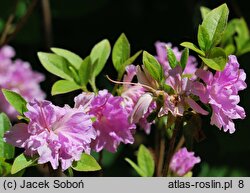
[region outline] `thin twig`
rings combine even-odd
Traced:
[[[14,30],[10,35],[5,38],[3,42],[1,42],[0,46],[7,44],[8,42],[12,40],[21,29],[24,25],[32,13],[37,4],[38,0],[33,0],[29,6],[26,12],[26,13],[20,20],[17,24]]]
[[[47,49],[50,49],[48,48],[52,47],[53,42],[52,31],[52,21],[50,5],[50,1],[48,0],[43,0],[41,1],[42,5],[43,17],[44,21],[45,43]]]
[[[19,0],[16,0],[14,5],[12,13],[10,14],[4,27],[0,40],[0,45],[5,45],[2,43],[4,43],[9,33],[10,28],[11,30],[12,21],[14,20],[16,11],[17,9],[17,7]]]
[[[185,140],[184,136],[182,136],[177,145],[174,152],[176,152],[182,147],[185,142]]]
[[[157,124],[157,128],[156,129],[158,130],[155,130],[155,148],[154,146],[155,150],[155,154],[156,170],[156,175],[157,177],[159,173],[158,169],[159,171],[159,165],[158,167],[159,163],[158,165],[159,161],[160,147],[159,140],[160,142],[160,133],[158,129],[159,128]]]
[[[158,177],[162,175],[162,171],[164,160],[165,144],[165,128],[162,128],[161,131],[160,141],[159,148],[159,155],[157,167],[157,175]]]
[[[168,175],[169,167],[170,162],[174,152],[174,148],[177,135],[182,126],[182,119],[181,117],[177,117],[175,122],[175,126],[173,132],[173,134],[170,140],[169,144],[169,148],[166,155],[164,156],[166,157],[165,162],[163,168],[162,174],[163,176],[167,176]]]

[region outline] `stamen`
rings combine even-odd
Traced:
[[[108,77],[110,76],[106,75],[107,79],[112,82],[117,84],[130,85],[140,86],[150,90],[152,92],[157,95],[157,94],[160,92],[151,87],[143,84],[138,83],[124,82],[112,80],[111,78]]]

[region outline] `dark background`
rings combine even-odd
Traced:
[[[58,79],[53,75],[47,73],[39,62],[37,56],[37,51],[48,51],[48,47],[58,47],[70,50],[78,54],[83,58],[89,54],[91,49],[96,43],[105,38],[109,39],[111,46],[123,31],[130,41],[133,53],[141,49],[146,50],[155,55],[154,43],[158,40],[166,42],[171,42],[176,46],[185,41],[191,41],[196,42],[197,27],[201,20],[199,9],[201,5],[213,8],[225,2],[228,4],[230,11],[230,18],[239,17],[244,17],[250,26],[250,18],[249,5],[248,1],[238,1],[234,0],[226,1],[213,0],[215,1],[185,0],[181,1],[175,0],[72,0],[51,0],[52,24],[52,29],[51,38],[47,39],[45,31],[42,10],[40,2],[20,32],[12,40],[9,44],[16,49],[17,57],[30,62],[35,70],[42,72],[46,75],[46,80],[42,84],[42,88],[47,94],[47,98],[58,105],[62,105],[66,103],[72,104],[73,98],[78,92],[51,97],[50,92],[52,84]],[[195,148],[196,155],[200,156],[203,163],[196,167],[194,170],[195,175],[212,176],[250,176],[250,128],[248,127],[250,120],[248,116],[250,112],[249,103],[249,90],[247,89],[240,93],[241,97],[240,105],[245,108],[247,116],[245,120],[236,120],[236,132],[233,134],[225,133],[217,128],[209,124],[210,117],[203,117],[203,129],[206,137],[201,143],[196,143]],[[136,175],[124,160],[124,157],[135,159],[134,152],[137,148],[139,143],[143,142],[150,146],[154,136],[154,131],[150,136],[146,136],[143,132],[138,132],[137,137],[137,142],[131,146],[122,146],[116,155],[109,154],[105,154],[104,161],[104,176],[127,176]],[[99,77],[97,83],[100,89],[113,86],[104,77],[105,73],[115,77],[115,73],[110,59],[104,71]],[[0,18],[6,20],[13,7],[14,1],[6,0],[0,0]],[[250,54],[245,54],[239,58],[240,63],[242,68],[250,75]],[[137,64],[142,60],[138,59]],[[247,82],[249,86],[249,78]]]

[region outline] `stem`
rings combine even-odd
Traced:
[[[114,95],[115,94],[118,87],[118,84],[115,84],[114,89],[113,87],[112,94]]]
[[[179,131],[182,126],[182,121],[181,117],[177,117],[175,122],[175,126],[173,132],[173,134],[170,140],[169,144],[169,148],[167,153],[165,157],[166,157],[165,162],[163,168],[162,174],[163,176],[167,176],[168,175],[169,167],[170,162],[172,157],[174,153],[174,149],[175,143],[176,138]]]
[[[8,36],[2,40],[1,38],[0,46],[7,44],[21,29],[24,25],[33,11],[35,7],[37,4],[38,0],[33,0],[29,6],[25,14],[20,20],[17,24],[13,32],[14,33],[12,33]],[[14,14],[15,16],[15,11]]]
[[[162,175],[162,169],[164,161],[165,144],[165,127],[164,127],[162,128],[161,129],[160,141],[159,146],[159,152],[158,156],[160,157],[158,157],[157,172],[156,174],[158,177]]]
[[[98,92],[95,81],[95,78],[92,78],[90,82],[89,82],[93,91],[93,92],[97,93]]]
[[[176,152],[182,147],[185,142],[185,140],[184,136],[182,136],[177,145],[174,152]]]
[[[116,84],[113,89],[112,92],[113,96],[115,94],[118,87],[118,84]],[[118,74],[117,81],[121,81],[123,74],[119,73]]]
[[[156,170],[156,176],[158,176],[158,172],[159,174],[158,169],[159,158],[160,150],[159,152],[160,146],[159,142],[160,140],[160,132],[158,132],[159,125],[157,124],[158,122],[157,120],[156,124],[155,137],[155,148],[154,146],[155,150],[155,154]]]
[[[45,43],[47,49],[49,49],[52,45],[53,40],[52,35],[52,21],[51,16],[50,1],[48,0],[42,0],[41,3],[42,3],[42,7],[44,23]]]
[[[15,15],[17,7],[19,0],[16,0],[15,3],[15,5],[14,5],[12,13],[10,14],[4,27],[0,40],[0,45],[4,45],[4,43],[8,35],[11,28],[12,21],[14,20]]]
[[[162,176],[162,169],[164,161],[164,156],[166,139],[166,135],[165,131],[166,127],[167,124],[164,121],[164,117],[161,117],[157,122],[157,128],[155,140],[155,144],[156,160],[156,176],[158,177]]]

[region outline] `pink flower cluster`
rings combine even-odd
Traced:
[[[19,59],[13,60],[11,59],[15,56],[15,52],[13,48],[9,46],[5,46],[0,49],[0,89],[4,88],[10,90],[14,91],[22,95],[27,101],[31,101],[34,99],[40,100],[45,98],[45,94],[40,88],[39,83],[44,80],[44,76],[42,74],[32,71],[30,64]],[[0,94],[0,110],[6,113],[11,119],[15,119],[17,114],[15,110],[5,99],[1,91]]]
[[[28,111],[24,114],[29,120],[28,124],[24,123],[20,123],[13,126],[4,136],[5,141],[17,147],[25,149],[25,154],[30,156],[37,155],[39,156],[38,163],[42,164],[50,162],[54,170],[57,169],[61,162],[61,168],[65,170],[72,165],[72,162],[80,160],[82,152],[88,153],[92,150],[99,152],[103,149],[113,152],[116,152],[118,146],[121,142],[126,144],[135,142],[132,133],[135,128],[135,125],[128,122],[129,114],[123,104],[124,99],[121,97],[116,97],[107,92],[107,90],[102,90],[96,95],[92,93],[85,93],[81,94],[75,98],[75,107],[71,108],[68,106],[63,107],[54,106],[51,102],[44,100],[41,101],[35,100],[27,105]]]
[[[189,56],[186,66],[184,70],[178,64],[173,70],[170,66],[167,57],[167,52],[166,47],[170,47],[173,45],[160,42],[156,42],[157,58],[164,71],[165,79],[165,84],[172,89],[168,92],[164,91],[160,92],[164,99],[164,103],[158,112],[158,116],[162,116],[171,113],[174,117],[179,116],[183,116],[184,112],[191,109],[197,113],[204,115],[208,115],[208,112],[202,108],[197,99],[197,95],[200,99],[201,103],[209,104],[213,110],[211,120],[211,124],[223,129],[232,133],[235,131],[235,126],[232,120],[235,119],[244,119],[246,115],[244,109],[238,105],[240,98],[238,94],[239,91],[245,89],[247,86],[245,82],[246,76],[244,70],[240,69],[236,56],[231,55],[223,71],[218,71],[214,74],[208,70],[197,69],[197,63],[195,57]],[[151,90],[146,90],[141,86],[134,89],[130,89],[137,86],[131,86],[121,95],[131,99],[132,108],[131,119],[136,122],[150,113],[149,107],[154,102],[153,95],[147,94]],[[145,85],[157,90],[157,82],[154,81],[143,65],[140,71],[140,66],[136,72],[138,80],[141,85]],[[172,48],[178,61],[181,56],[181,52],[176,48]],[[150,127],[145,131],[150,132]]]
[[[229,133],[235,132],[235,126],[232,119],[244,119],[246,115],[244,109],[237,104],[240,102],[240,98],[237,92],[244,89],[248,86],[245,84],[246,75],[243,69],[239,69],[239,64],[235,55],[230,55],[228,62],[224,70],[220,72],[218,70],[213,76],[212,72],[202,70],[198,70],[196,73],[197,76],[203,80],[204,84],[199,82],[195,83],[193,92],[200,97],[200,99],[203,103],[211,105],[213,111],[211,119],[211,124],[215,125],[219,128],[223,127],[224,131],[229,131]]]
[[[74,160],[80,160],[82,152],[90,153],[90,144],[92,140],[96,138],[96,132],[92,125],[91,116],[85,113],[83,107],[75,108],[71,108],[67,106],[62,108],[54,105],[48,101],[39,101],[35,100],[27,105],[29,111],[24,114],[30,121],[28,124],[20,123],[13,126],[5,135],[5,141],[19,148],[25,148],[25,154],[31,156],[38,154],[39,156],[38,163],[42,164],[50,162],[54,170],[59,167],[59,162],[61,162],[61,166],[63,170],[68,169]]]
[[[94,150],[98,152],[105,149],[111,152],[115,152],[118,146],[121,142],[125,144],[131,144],[135,141],[132,135],[132,131],[135,129],[135,125],[128,122],[129,113],[123,104],[124,99],[122,97],[116,96],[111,95],[107,90],[103,90],[98,92],[98,96],[90,95],[85,93],[81,94],[75,98],[75,107],[84,106],[88,105],[88,113],[96,119],[93,124],[93,128],[94,127],[97,133],[96,140],[94,140],[91,146]]]
[[[170,163],[170,167],[171,171],[175,173],[179,176],[183,176],[189,172],[190,171],[191,171],[195,164],[200,163],[200,157],[196,157],[194,156],[194,152],[188,152],[186,148],[184,147],[177,151],[172,158]]]

